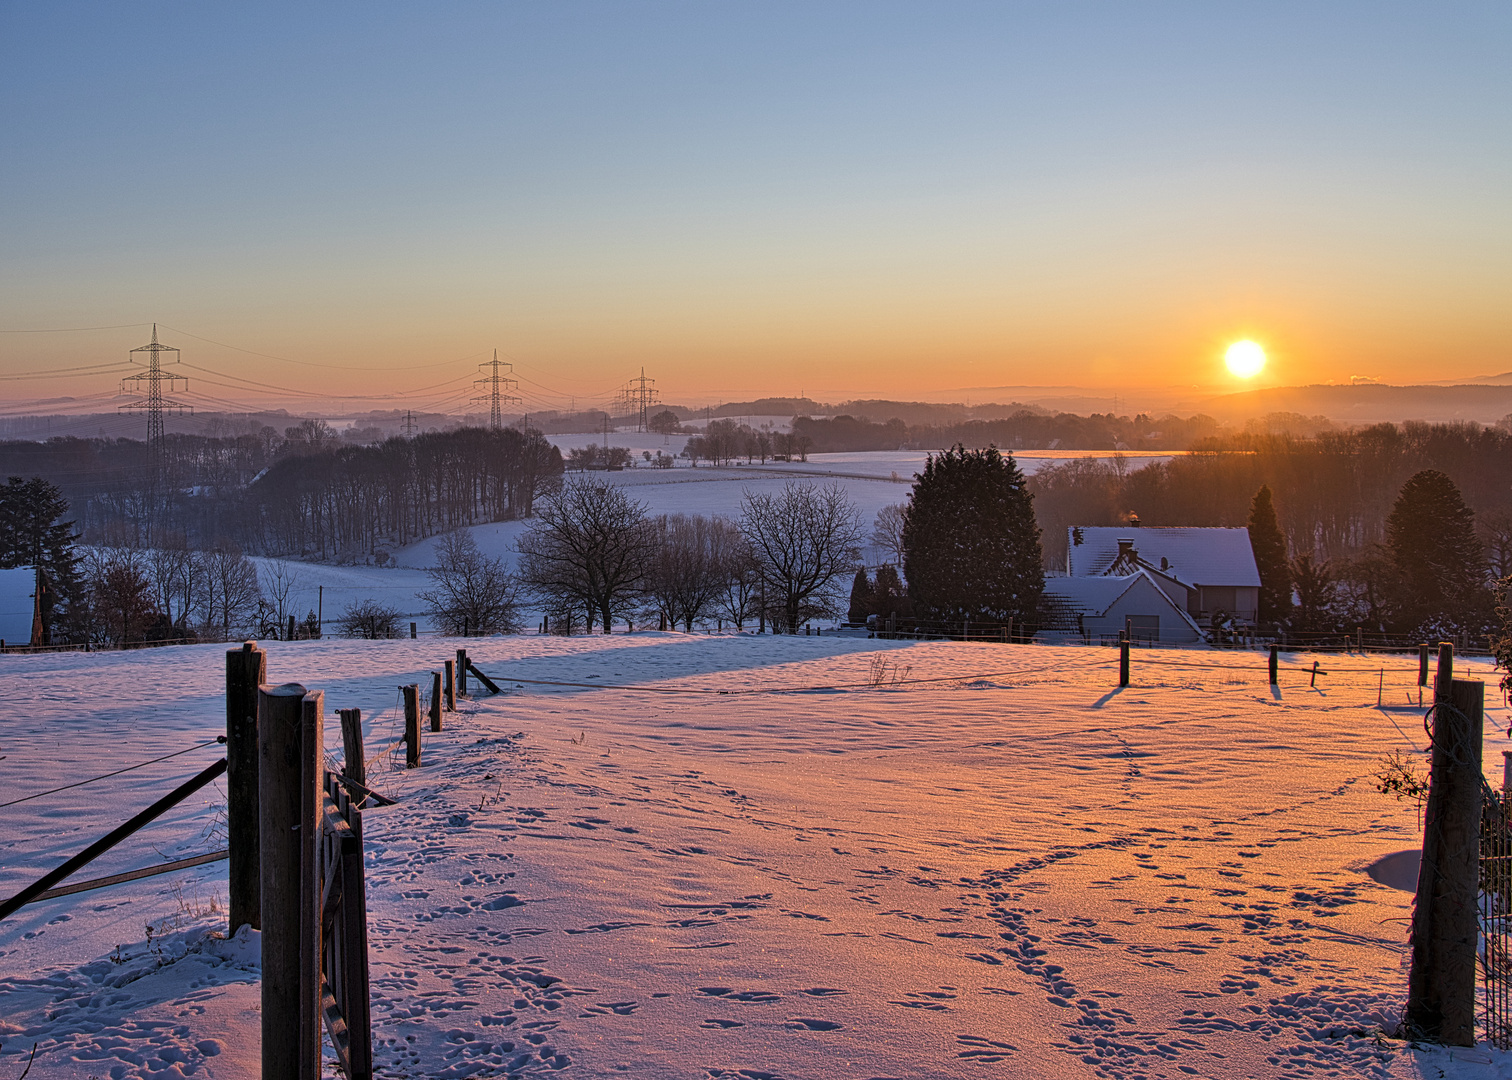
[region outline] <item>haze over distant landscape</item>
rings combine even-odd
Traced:
[[[162,6],[141,11],[91,5],[8,6],[0,15],[6,163],[0,171],[0,390],[7,412],[113,411],[127,355],[161,321],[163,340],[184,350],[189,400],[202,410],[242,411],[273,405],[340,413],[374,401],[464,413],[478,366],[500,348],[529,410],[600,406],[644,366],[666,400],[698,405],[776,395],[842,400],[1051,401],[1071,411],[1196,410],[1226,391],[1367,379],[1403,384],[1469,380],[1512,370],[1512,220],[1505,210],[1512,155],[1503,124],[1512,101],[1504,60],[1512,17],[1504,5],[1409,6],[1276,4],[1254,9],[1172,6],[1005,9],[995,5],[664,5],[625,6],[464,5],[437,10]],[[1223,369],[1223,349],[1242,337],[1261,343],[1270,363],[1248,384]]]

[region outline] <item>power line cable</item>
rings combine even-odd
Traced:
[[[81,332],[144,327],[152,324],[144,322],[133,324],[120,324],[104,326],[61,328],[27,329],[0,329],[0,333],[9,334],[31,334]]]

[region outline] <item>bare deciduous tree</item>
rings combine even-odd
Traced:
[[[441,536],[436,545],[436,566],[428,571],[433,587],[417,594],[428,611],[447,635],[513,633],[519,630],[519,608],[516,583],[501,559],[484,556],[470,531],[458,530]]]
[[[90,637],[95,641],[124,645],[145,640],[149,629],[160,617],[154,602],[154,591],[143,552],[137,548],[97,548],[87,557],[86,572],[91,599],[92,623]]]
[[[263,566],[259,574],[261,589],[268,602],[269,612],[281,633],[286,633],[288,618],[293,614],[289,601],[299,582],[299,575],[288,563],[281,560],[269,560]]]
[[[903,561],[903,528],[906,504],[898,503],[885,506],[877,512],[870,539],[873,545],[885,552],[894,565],[901,565]]]
[[[202,618],[203,627],[219,640],[230,640],[232,628],[241,628],[254,614],[262,596],[256,568],[237,546],[227,541],[220,541],[211,550],[201,553],[199,561],[203,569]]]
[[[348,638],[378,639],[391,638],[396,636],[400,616],[397,610],[372,599],[368,599],[350,604],[336,621],[338,631]]]
[[[158,609],[174,627],[180,630],[186,629],[190,614],[200,602],[204,581],[203,568],[198,553],[190,551],[184,533],[173,532],[163,536],[158,547],[147,553],[147,566],[153,582]]]
[[[720,526],[731,533],[725,551],[724,587],[716,601],[717,610],[731,620],[737,630],[743,629],[746,622],[757,618],[759,613],[758,601],[761,594],[761,579],[760,568],[747,540],[736,524],[716,518]]]
[[[858,560],[862,535],[860,514],[837,483],[820,486],[811,482],[789,481],[780,494],[744,493],[741,528],[758,564],[765,590],[765,600],[780,628],[793,634],[805,619],[836,611],[835,582],[853,572]]]
[[[539,510],[534,524],[519,540],[521,579],[547,604],[586,612],[590,631],[595,617],[609,634],[614,618],[628,616],[642,595],[654,544],[642,505],[628,498],[618,485],[586,477],[569,480]]]
[[[659,516],[650,523],[655,546],[648,572],[646,590],[653,607],[673,628],[680,623],[688,632],[716,606],[725,592],[733,548],[741,538],[737,528],[722,519],[676,514]]]

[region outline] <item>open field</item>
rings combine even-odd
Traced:
[[[386,1077],[560,1075],[718,1078],[1007,1077],[1486,1077],[1512,1074],[1507,1054],[1413,1049],[1375,1036],[1400,1010],[1409,894],[1373,881],[1365,867],[1417,845],[1414,809],[1377,794],[1369,777],[1383,754],[1422,743],[1413,662],[1389,658],[1377,709],[1378,661],[1330,656],[1320,690],[1307,689],[1308,656],[1287,658],[1279,694],[1268,690],[1260,654],[1136,650],[1133,687],[1117,693],[1115,653],[1091,648],[639,633],[609,637],[471,639],[468,649],[507,693],[469,701],[426,743],[424,767],[409,771],[382,753],[396,735],[395,685],[426,679],[453,641],[269,643],[269,676],[325,690],[327,708],[363,708],[371,777],[401,804],[366,815],[377,1058]],[[256,1075],[257,944],[204,937],[223,921],[224,863],[35,906],[0,925],[0,1069],[14,1074],[34,1041],[40,1046],[32,1077],[240,1077]],[[193,745],[222,731],[223,646],[126,653],[0,657],[0,678],[15,709],[0,746],[0,790],[15,798]],[[217,754],[213,748],[10,808],[0,854],[0,893],[9,893]],[[86,872],[93,876],[212,846],[216,797],[194,800]],[[1498,772],[1507,712],[1488,713],[1486,762]],[[326,745],[340,755],[333,715]]]

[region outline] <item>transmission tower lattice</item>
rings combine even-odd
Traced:
[[[648,431],[649,412],[652,407],[658,404],[658,391],[654,388],[655,380],[646,378],[642,366],[640,377],[630,380],[625,389],[625,400],[630,412],[637,417],[638,431],[644,432]]]
[[[490,428],[497,431],[503,427],[503,410],[506,405],[521,406],[521,398],[511,393],[519,383],[508,375],[512,375],[512,364],[498,361],[496,348],[492,361],[480,365],[480,370],[487,372],[484,378],[475,380],[475,385],[484,390],[471,400],[475,403],[488,403],[490,410]]]
[[[163,416],[165,412],[180,414],[194,411],[191,406],[164,396],[165,389],[171,394],[180,390],[187,391],[187,379],[165,373],[162,369],[164,363],[180,363],[179,349],[158,343],[157,326],[154,322],[151,343],[130,351],[129,357],[133,363],[145,363],[148,370],[122,379],[122,392],[140,395],[117,408],[121,411],[146,411],[148,425],[147,440],[149,461],[153,480],[158,478],[162,466]]]

